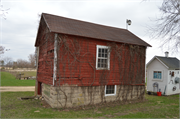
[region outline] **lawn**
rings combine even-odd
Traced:
[[[35,80],[17,80],[15,77],[15,76],[8,72],[1,72],[1,86],[35,86]],[[25,75],[32,76],[33,76],[37,73],[35,72],[25,72]]]
[[[16,97],[31,96],[35,93],[33,92],[5,92],[1,93],[1,118],[179,118],[179,95],[167,96],[161,96],[145,95],[147,101],[140,103],[123,104],[119,104],[112,106],[92,107],[88,110],[85,106],[85,109],[78,110],[70,109],[69,110],[55,109],[44,107],[41,101],[32,99],[26,100],[20,100]]]

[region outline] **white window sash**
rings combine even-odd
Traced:
[[[105,85],[105,96],[115,96],[116,94],[116,85],[114,85],[114,94],[106,94],[106,91],[107,85]]]
[[[101,70],[106,69],[110,70],[110,52],[109,51],[110,47],[108,46],[97,45],[96,48],[96,70]],[[98,52],[99,48],[103,48],[108,49],[108,53],[107,56],[108,54],[107,58],[102,57],[98,57]],[[108,64],[107,68],[98,68],[98,59],[107,59],[108,60],[107,63],[108,61],[107,66]]]

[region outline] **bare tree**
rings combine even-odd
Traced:
[[[168,47],[168,49],[175,53],[177,53],[179,51],[180,47],[180,0],[163,0],[162,6],[160,8],[159,6],[160,13],[161,11],[161,16],[155,20],[155,26],[149,28],[148,30],[149,30],[151,34],[150,34],[152,38],[157,38],[161,39],[161,42],[160,47],[163,48]]]
[[[1,5],[1,0],[0,1],[0,16],[2,16],[5,20],[6,18],[6,14],[8,14],[9,7],[8,9],[4,9],[2,3]]]
[[[35,60],[36,62],[35,54],[29,54],[28,58],[30,63],[30,67],[33,68],[35,67]]]
[[[17,67],[20,68],[29,68],[30,66],[30,64],[27,60],[19,59],[15,62],[17,62]]]
[[[11,50],[9,49],[5,49],[5,47],[4,46],[0,46],[0,58],[1,60],[2,56],[5,52],[6,51]]]
[[[10,57],[5,57],[3,58],[4,64],[6,67],[12,67],[13,65],[13,59]]]
[[[6,47],[0,46],[0,55],[3,54],[4,54],[5,48]]]

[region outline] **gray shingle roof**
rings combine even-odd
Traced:
[[[147,46],[151,47],[151,45],[150,45],[135,35],[129,31],[125,29],[118,28],[102,25],[97,24],[83,21],[72,19],[54,15],[49,14],[45,13],[42,13],[42,15],[46,22],[51,32],[67,34],[68,35],[72,35],[84,37],[91,38],[99,39],[104,40],[117,42],[131,44],[139,45],[143,46]],[[35,46],[37,45],[36,43]]]
[[[156,56],[158,59],[162,61],[165,65],[169,67],[170,70],[174,70],[177,69],[175,70],[180,69],[180,62],[177,58],[173,57],[166,57]]]

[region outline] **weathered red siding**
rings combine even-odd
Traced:
[[[40,23],[41,23],[39,27],[40,28],[39,30],[40,32],[38,36],[39,51],[38,64],[37,78],[38,82],[40,82],[52,85],[53,76],[54,56],[54,51],[53,53],[54,45],[54,33],[50,33],[49,30],[45,24],[44,19],[42,19]]]
[[[117,85],[121,84],[140,85],[144,85],[145,67],[145,50],[146,50],[144,46],[139,46],[117,43],[109,42],[101,40],[89,38],[85,38],[76,36],[66,35],[59,34],[58,45],[58,56],[57,75],[57,79],[54,85],[65,84],[83,86],[107,85]],[[39,50],[40,48],[39,57],[38,76],[37,81],[52,85],[53,83],[53,66],[54,58],[53,60],[54,54],[53,50],[54,48],[54,33],[47,32],[43,34],[41,39],[39,43]],[[98,45],[111,46],[110,59],[110,70],[96,70],[96,46]]]

